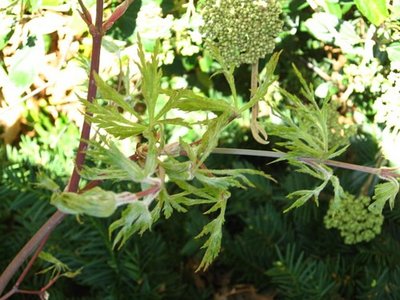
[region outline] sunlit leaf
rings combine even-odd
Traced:
[[[138,50],[139,62],[137,63],[141,73],[142,77],[141,85],[141,89],[147,108],[149,114],[150,122],[154,121],[156,104],[161,88],[161,81],[162,73],[159,67],[159,61],[158,56],[160,49],[160,41],[157,40],[150,62],[146,60],[145,53],[140,37],[138,35]]]
[[[394,42],[387,46],[386,50],[388,54],[388,57],[391,62],[400,62],[400,42]]]
[[[115,144],[102,137],[103,144],[93,141],[89,142],[90,146],[88,153],[89,158],[96,162],[101,162],[108,165],[106,168],[99,169],[95,167],[84,166],[81,173],[84,177],[94,180],[97,179],[108,179],[131,180],[135,182],[142,182],[146,177],[144,170],[135,162],[126,157],[118,148]]]
[[[187,90],[180,90],[178,95],[178,99],[174,103],[173,108],[177,108],[181,110],[190,112],[193,111],[202,111],[223,112],[228,112],[232,111],[232,107],[226,102],[222,100],[214,99],[207,98],[194,93],[193,91]]]
[[[204,134],[200,145],[198,149],[199,153],[201,153],[201,159],[199,160],[199,164],[203,163],[209,155],[213,149],[218,145],[219,135],[221,131],[227,124],[229,118],[229,114],[225,113],[214,119],[209,122],[207,130]]]
[[[147,129],[147,126],[130,120],[126,118],[118,111],[117,107],[113,106],[102,106],[96,102],[92,103],[85,100],[82,100],[86,107],[87,111],[87,119],[93,123],[97,124],[99,128],[103,128],[107,132],[115,137],[124,139],[125,138],[132,137],[140,134]]]
[[[140,117],[133,107],[132,107],[125,101],[124,97],[120,94],[114,89],[106,83],[95,73],[94,76],[96,83],[96,84],[103,99],[111,100],[113,102],[123,109],[124,111],[128,112],[133,115],[139,119],[140,119]]]
[[[376,26],[380,26],[388,17],[389,16],[389,12],[386,4],[387,0],[354,0],[355,3],[358,9],[370,22]]]
[[[44,52],[43,43],[38,42],[35,46],[31,47],[27,46],[17,51],[13,57],[11,66],[8,71],[8,75],[10,80],[14,85],[21,93],[31,85],[37,76],[39,72],[38,66],[41,62],[44,57]],[[34,61],[36,63],[31,63]]]
[[[336,34],[336,26],[338,26],[339,22],[338,18],[330,13],[324,12],[317,12],[312,15],[312,18],[307,19],[304,24],[308,31],[318,39],[324,42],[333,42]]]

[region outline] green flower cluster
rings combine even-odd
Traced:
[[[279,16],[281,13],[281,8],[279,4],[276,0],[205,0],[203,4],[201,13],[205,24],[201,28],[201,32],[204,36],[205,40],[205,49],[210,51],[213,47],[218,49],[226,64],[233,64],[237,66],[244,63],[251,64],[271,53],[275,46],[275,39],[282,29],[283,23]]]
[[[335,208],[331,204],[324,219],[325,226],[327,229],[334,228],[338,229],[346,244],[354,244],[365,241],[370,241],[377,235],[380,233],[384,218],[382,214],[377,214],[368,210],[368,207],[371,202],[370,198],[366,196],[361,196],[357,198],[353,195],[346,193],[346,195],[342,201],[339,208]]]

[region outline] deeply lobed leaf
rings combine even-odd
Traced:
[[[368,207],[370,211],[381,214],[386,202],[389,202],[390,209],[393,209],[396,195],[399,193],[399,189],[400,187],[399,182],[396,178],[390,177],[387,182],[379,184],[375,186],[375,193],[373,197],[374,202]]]
[[[110,237],[118,228],[119,231],[114,239],[113,248],[115,248],[119,244],[120,249],[132,235],[137,232],[142,235],[146,230],[150,229],[153,222],[152,216],[147,205],[141,201],[137,201],[130,204],[126,207],[122,213],[121,218],[111,224],[109,228],[109,233]]]

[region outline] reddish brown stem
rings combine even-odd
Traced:
[[[1,298],[2,299],[6,299],[12,295],[17,293],[21,294],[36,295],[40,297],[40,299],[45,299],[46,294],[45,294],[48,289],[60,278],[60,274],[58,274],[53,278],[42,288],[39,291],[35,290],[22,290],[15,287],[8,293]]]
[[[2,292],[12,277],[18,270],[23,263],[29,256],[38,246],[43,239],[54,230],[59,223],[64,219],[65,215],[64,213],[57,211],[57,212],[50,217],[50,218],[35,234],[13,259],[12,261],[2,274],[0,278],[0,292]],[[3,297],[1,300],[8,299]],[[18,290],[15,287],[14,290]]]
[[[60,274],[58,274],[53,278],[42,288],[41,288],[40,292],[43,293],[49,289],[50,287],[54,285],[56,281],[60,278]]]
[[[45,245],[48,239],[50,234],[48,233],[43,239],[40,243],[36,250],[34,254],[31,258],[27,265],[17,280],[14,286],[14,288],[16,288],[18,289],[20,285],[26,276],[36,260],[39,255],[41,251]]]
[[[89,84],[87,98],[88,102],[92,102],[96,95],[97,87],[94,79],[94,75],[99,73],[100,58],[102,35],[102,27],[103,5],[103,0],[97,0],[96,15],[96,23],[95,25],[96,31],[92,33],[92,38],[93,42],[92,47],[92,54],[89,78]],[[70,181],[68,189],[69,192],[77,192],[78,190],[80,178],[79,172],[84,163],[87,146],[87,141],[90,137],[90,133],[91,129],[90,123],[85,118],[83,123],[81,135],[81,139],[79,144],[78,149],[75,165]]]
[[[8,283],[23,263],[41,243],[43,241],[43,247],[48,236],[66,216],[63,212],[57,211],[36,233],[14,258],[5,270],[0,277],[0,295],[1,295]],[[92,55],[87,98],[88,101],[92,102],[96,95],[97,88],[94,79],[94,73],[99,73],[100,56],[102,36],[103,10],[103,0],[97,0],[96,5],[96,19],[95,30],[91,30],[92,38],[93,42],[92,47]],[[80,177],[79,172],[85,160],[85,151],[87,147],[87,141],[90,137],[90,131],[91,127],[85,118],[81,133],[81,138],[78,149],[75,162],[75,167],[71,176],[68,188],[68,192],[78,192]],[[32,266],[37,256],[33,258],[29,263],[18,280],[18,285],[20,284]],[[18,288],[14,287],[14,292]]]
[[[26,290],[17,290],[16,294],[17,293],[23,294],[36,295],[40,295],[41,293],[40,291]]]
[[[160,190],[160,186],[154,185],[156,186],[153,186],[143,191],[136,193],[135,194],[137,197],[138,198],[144,197],[148,195],[150,195],[156,193]]]

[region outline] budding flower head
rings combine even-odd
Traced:
[[[382,214],[371,212],[368,208],[371,202],[370,198],[366,196],[362,196],[356,197],[348,193],[346,193],[338,208],[331,204],[324,219],[325,227],[329,229],[334,228],[338,229],[346,244],[354,244],[374,239],[376,235],[380,234],[384,218]]]
[[[204,22],[201,31],[205,38],[205,49],[208,50],[214,48],[218,49],[221,56],[227,64],[233,64],[237,66],[244,63],[251,64],[271,53],[275,46],[275,39],[282,29],[283,23],[279,16],[281,13],[281,8],[277,0],[204,0],[201,8],[201,12]]]

